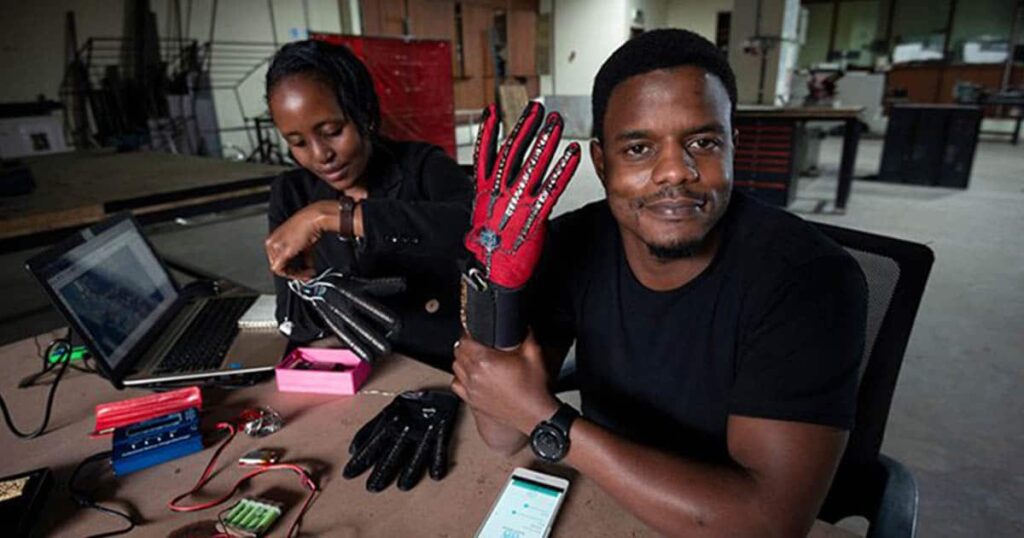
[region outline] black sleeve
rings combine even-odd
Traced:
[[[850,429],[854,419],[859,370],[864,346],[867,290],[864,277],[855,260],[848,256],[835,255],[819,258],[793,270],[780,286],[761,295],[762,299],[755,299],[747,327],[740,343],[735,381],[730,396],[730,414],[812,423]]]
[[[551,227],[545,239],[544,249],[533,276],[527,288],[526,303],[529,323],[539,344],[544,347],[567,351],[575,339],[575,317],[571,290],[577,283],[572,277],[571,263],[574,255],[565,249],[570,246],[560,239],[563,235],[557,225]]]
[[[323,334],[319,317],[311,307],[293,295],[287,286],[287,280],[277,275],[273,275],[276,299],[275,317],[279,325],[287,321],[291,322],[292,331],[288,338],[293,341],[306,342],[320,338]],[[272,183],[268,211],[269,232],[271,232],[309,202],[303,196],[295,184],[299,179],[284,173]]]
[[[390,198],[368,198],[360,202],[363,219],[364,249],[371,250],[403,251],[407,254],[455,259],[464,255],[462,241],[469,228],[473,188],[469,178],[461,169],[458,164],[447,156],[440,148],[432,147],[412,171],[416,175],[423,200],[402,200]]]

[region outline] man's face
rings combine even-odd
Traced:
[[[293,156],[302,167],[312,172],[336,190],[342,191],[357,184],[366,168],[369,158],[369,146],[359,132],[357,126],[347,119],[337,100],[336,96],[326,84],[308,75],[300,74],[287,77],[278,82],[269,96],[269,107],[274,123],[287,142]]]
[[[651,72],[629,78],[615,87],[610,96],[604,119],[603,142],[591,141],[591,153],[597,173],[604,185],[611,210],[623,233],[624,242],[642,242],[655,257],[667,259],[681,258],[698,251],[728,206],[732,183],[733,136],[730,117],[731,103],[726,89],[718,78],[697,67],[685,66]]]

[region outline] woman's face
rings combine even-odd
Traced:
[[[334,92],[323,82],[309,75],[295,74],[280,80],[274,87],[269,97],[270,113],[277,128],[286,141],[294,157],[301,166],[315,174],[336,190],[342,191],[359,184],[370,156],[370,147],[357,128],[345,115]]]

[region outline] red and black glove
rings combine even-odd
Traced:
[[[498,151],[497,147],[500,119],[494,104],[486,108],[474,151],[474,175],[476,189],[471,228],[465,239],[465,245],[473,257],[463,270],[462,321],[468,333],[476,340],[492,347],[505,348],[515,347],[526,337],[526,323],[520,303],[522,292],[533,273],[542,251],[548,216],[577,168],[581,153],[579,145],[574,142],[568,146],[549,174],[545,176],[561,139],[563,124],[561,116],[554,112],[544,117],[544,108],[540,103],[530,102]]]

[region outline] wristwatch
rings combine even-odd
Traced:
[[[339,210],[339,230],[338,237],[343,240],[347,241],[353,239],[355,234],[354,229],[355,208],[357,203],[355,199],[343,193],[338,196]]]
[[[579,413],[572,407],[563,402],[554,415],[549,419],[538,424],[531,433],[530,440],[531,448],[536,456],[545,461],[553,463],[558,462],[566,456],[570,447],[569,431],[573,422],[579,417]]]

